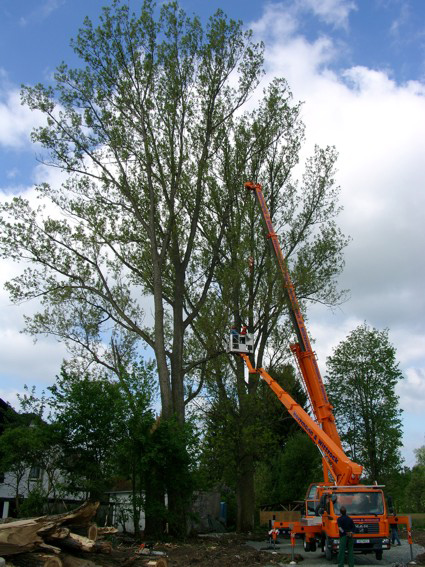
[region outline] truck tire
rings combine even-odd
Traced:
[[[324,544],[325,557],[327,561],[331,561],[332,559],[332,551],[329,540],[328,536],[326,536],[325,545]]]
[[[381,550],[377,551],[376,550],[375,555],[377,560],[382,560],[383,556],[383,551]]]
[[[317,541],[313,540],[310,543],[310,550],[311,552],[315,552],[316,550],[316,542]]]
[[[310,542],[305,539],[304,539],[303,543],[303,547],[305,552],[309,552],[311,551],[311,547]]]

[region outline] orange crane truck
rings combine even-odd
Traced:
[[[333,412],[309,337],[285,259],[272,223],[270,214],[264,199],[261,184],[246,182],[245,188],[254,193],[261,209],[269,241],[274,252],[283,281],[284,290],[297,340],[290,348],[294,355],[310,402],[313,416],[309,415],[265,370],[254,366],[254,338],[252,334],[232,328],[228,351],[242,357],[250,374],[258,374],[274,392],[290,414],[318,448],[322,456],[324,481],[311,484],[307,492],[303,517],[297,522],[274,522],[273,528],[291,532],[291,537],[302,537],[305,551],[316,551],[317,547],[321,547],[329,561],[339,549],[339,532],[337,521],[342,505],[355,522],[354,551],[364,553],[374,553],[377,559],[382,559],[383,551],[390,549],[390,523],[407,525],[409,543],[412,544],[410,516],[395,516],[391,504],[388,508],[381,485],[360,485],[363,467],[349,459],[342,447]]]

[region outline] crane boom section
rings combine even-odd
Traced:
[[[267,237],[270,241],[282,275],[284,288],[288,297],[291,316],[299,343],[291,346],[292,351],[297,359],[309,396],[316,418],[330,438],[341,448],[342,447],[331,405],[328,398],[318,365],[316,355],[312,349],[305,323],[285,259],[272,223],[270,214],[263,195],[261,183],[245,182],[245,188],[255,193],[256,198],[260,206],[268,233]]]
[[[249,372],[253,374],[259,374],[273,391],[290,414],[316,445],[319,449],[328,464],[337,485],[341,486],[358,485],[363,467],[351,461],[344,452],[330,437],[308,414],[263,368],[254,368],[251,362],[248,354],[240,353],[240,355],[244,360]]]

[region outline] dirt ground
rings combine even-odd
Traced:
[[[413,534],[413,538],[414,542],[420,545],[425,548],[425,530],[414,530],[412,536]],[[425,565],[425,553],[421,554],[416,557],[416,561],[418,564]]]
[[[263,566],[277,564],[278,560],[265,551],[258,551],[246,545],[246,537],[233,534],[220,534],[220,538],[194,538],[180,543],[157,543],[150,548],[154,554],[146,555],[140,552],[139,546],[130,544],[126,542],[121,543],[117,541],[111,555],[96,555],[96,557],[90,557],[95,563],[104,567],[140,567],[146,564],[147,559],[151,560],[158,559],[160,555],[153,555],[157,552],[166,553],[169,567],[240,567]],[[282,556],[279,555],[279,562],[282,562]]]
[[[258,551],[251,547],[246,545],[245,540],[254,538],[233,534],[226,534],[216,538],[194,538],[185,542],[175,543],[158,543],[150,547],[152,551],[166,553],[169,567],[243,567],[272,566],[290,562],[290,556],[275,556],[265,551]],[[112,555],[97,555],[89,558],[97,564],[106,567],[142,567],[149,560],[157,559],[161,556],[139,554],[139,546],[129,541],[120,541],[116,539]],[[425,531],[419,530],[413,533],[415,543],[425,547]],[[425,553],[415,559],[418,564],[425,565]],[[298,561],[302,562],[302,556],[297,556]]]

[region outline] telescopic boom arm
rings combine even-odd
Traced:
[[[344,452],[341,447],[334,443],[330,437],[286,391],[262,368],[254,368],[249,358],[249,354],[239,353],[244,360],[249,372],[253,374],[259,374],[277,396],[282,404],[285,406],[289,413],[317,446],[321,452],[328,465],[335,482],[339,486],[358,485],[362,471],[362,467],[349,459]]]
[[[269,239],[280,269],[294,327],[299,342],[291,346],[291,349],[297,359],[309,396],[316,419],[322,425],[323,429],[340,448],[341,442],[336,426],[331,404],[328,399],[315,354],[312,349],[305,323],[300,308],[292,281],[276,234],[271,219],[270,214],[264,199],[261,185],[250,182],[246,182],[245,187],[254,193],[260,206],[264,221],[268,232],[267,237]]]
[[[264,199],[261,183],[246,182],[244,187],[254,193],[260,206],[263,217],[267,230],[267,235],[276,258],[283,280],[284,289],[288,302],[291,318],[299,342],[290,346],[297,360],[311,403],[313,411],[319,425],[270,377],[264,369],[255,369],[250,362],[248,354],[240,353],[246,364],[250,373],[258,373],[265,380],[294,418],[316,444],[321,451],[328,469],[338,485],[358,485],[363,467],[351,461],[344,453],[336,426],[331,404],[328,399],[315,354],[312,349],[311,344],[292,281],[276,234],[271,219],[269,211]]]

